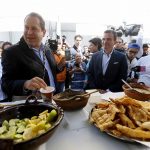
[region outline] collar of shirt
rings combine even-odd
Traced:
[[[43,61],[43,57],[44,45],[42,43],[39,49],[33,48],[32,47],[33,50],[39,58]]]
[[[47,58],[45,58],[45,62],[44,63],[43,53],[44,49],[44,45],[42,43],[39,49],[32,48],[35,53],[41,60],[44,64],[46,70],[47,70],[50,82],[50,86],[55,87],[54,77],[53,76],[51,68],[48,62]]]
[[[34,48],[30,48],[32,49],[36,52],[43,51],[44,49],[44,45],[42,43],[39,49]]]
[[[107,54],[103,48],[102,53],[103,51],[103,55],[107,55],[107,57],[111,57],[112,54],[114,50],[111,51],[111,53]]]
[[[110,59],[113,52],[113,49],[112,52],[109,54],[108,54],[103,50],[102,63],[103,76],[104,75],[105,75],[109,62]]]

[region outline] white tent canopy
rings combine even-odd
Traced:
[[[122,24],[122,22],[128,22],[126,23],[130,24],[138,23],[143,24],[144,30],[144,36],[149,38],[150,34],[149,23],[148,19],[150,18],[150,14],[148,0],[138,0],[140,1],[134,0],[111,0],[107,1],[101,0],[92,0],[86,1],[76,0],[72,1],[68,0],[32,0],[23,0],[25,1],[15,0],[11,1],[9,0],[5,0],[0,2],[1,6],[0,13],[0,32],[9,31],[22,31],[23,29],[23,21],[25,16],[29,13],[34,11],[40,13],[45,19],[46,20],[53,21],[57,21],[59,16],[59,21],[62,22],[75,22],[83,25],[85,24],[89,24],[93,29],[94,23],[97,27],[98,29],[98,25],[114,25],[118,26]]]

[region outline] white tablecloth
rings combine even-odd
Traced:
[[[109,92],[105,94],[96,93],[92,94],[86,107],[83,109],[78,110],[74,111],[65,111],[64,114],[64,118],[63,120],[51,137],[46,143],[42,145],[38,148],[35,150],[150,150],[150,148],[141,144],[134,142],[127,142],[117,139],[99,131],[95,126],[91,125],[88,121],[89,113],[94,105],[96,103],[100,101],[102,100],[100,99],[105,99],[109,100],[109,97],[113,98],[120,97],[124,95],[124,93],[113,93]]]

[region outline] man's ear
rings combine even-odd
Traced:
[[[46,32],[45,28],[43,31],[43,38],[45,36]]]

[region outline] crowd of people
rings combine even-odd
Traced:
[[[128,82],[138,82],[150,87],[150,65],[149,61],[150,57],[148,49],[149,48],[148,44],[143,44],[143,54],[141,58],[137,58],[137,54],[141,47],[136,42],[124,43],[123,39],[119,38],[114,30],[108,30],[104,31],[102,39],[98,37],[95,37],[89,40],[89,45],[81,46],[83,38],[81,35],[75,35],[74,40],[74,45],[70,46],[66,41],[66,37],[65,36],[57,38],[57,44],[52,48],[48,45],[42,42],[42,40],[46,32],[44,19],[38,13],[32,12],[25,17],[24,22],[24,32],[18,43],[14,44],[5,41],[2,45],[1,53],[1,72],[0,101],[3,102],[15,100],[15,96],[27,96],[33,93],[37,93],[40,88],[44,88],[47,86],[53,86],[55,89],[55,94],[62,92],[69,87],[73,90],[100,89],[99,90],[102,94],[109,91],[118,92],[122,91],[122,86],[123,84],[122,79]]]

